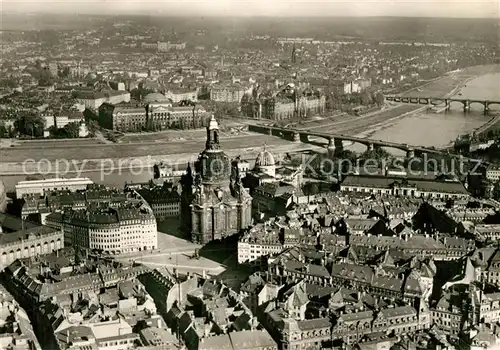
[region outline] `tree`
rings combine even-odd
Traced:
[[[20,118],[16,120],[14,124],[17,131],[21,134],[28,135],[34,137],[38,137],[43,136],[45,125],[44,120],[40,116],[30,113],[21,116]]]
[[[15,88],[19,85],[17,79],[13,78],[14,77],[10,77],[8,78],[4,78],[0,80],[0,86],[2,87],[11,88]]]
[[[381,92],[378,92],[374,94],[374,98],[375,102],[378,106],[380,106],[384,105],[385,101],[385,97],[384,96]]]
[[[52,138],[58,138],[60,137],[60,133],[58,128],[54,125],[53,125],[48,128],[49,133]]]
[[[6,128],[3,124],[0,124],[0,138],[6,138],[4,137],[8,136],[8,132]]]
[[[138,101],[141,99],[141,93],[139,89],[137,88],[135,88],[130,91],[131,99]]]
[[[201,128],[201,122],[200,117],[196,116],[193,119],[193,127],[194,129]]]
[[[365,161],[369,159],[373,159],[377,161],[388,160],[392,157],[390,153],[381,148],[374,148],[376,149],[366,151],[360,156],[360,160]]]
[[[186,122],[184,118],[181,118],[179,122],[179,128],[183,130],[186,129]]]
[[[215,117],[219,119],[227,117],[237,117],[239,116],[238,105],[237,103],[216,103],[215,108]]]
[[[78,138],[79,136],[80,124],[77,122],[71,122],[64,126],[64,132],[68,138]]]
[[[96,133],[100,128],[98,122],[95,120],[89,120],[87,123],[87,128],[91,137],[94,137]]]
[[[7,137],[11,138],[15,138],[17,135],[18,133],[10,124],[7,128]]]
[[[360,97],[361,99],[361,104],[367,106],[372,104],[373,103],[372,96],[368,91],[364,91],[366,92],[361,93]]]
[[[343,160],[347,160],[353,163],[355,163],[358,157],[356,153],[350,150],[340,150],[342,151],[338,152],[337,151],[336,158]]]
[[[70,74],[70,68],[67,66],[63,68],[59,73],[60,77],[63,78],[67,78]]]
[[[311,182],[313,183],[306,184],[305,189],[304,187],[305,192],[309,195],[315,195],[319,193],[320,192],[318,184],[315,182]]]
[[[115,133],[109,132],[108,132],[106,136],[107,139],[112,142],[117,142],[117,139],[115,135],[113,134]]]
[[[50,71],[46,68],[42,68],[34,72],[33,75],[38,81],[38,85],[41,86],[50,86],[54,84],[55,80]]]
[[[500,199],[500,182],[496,182],[494,185],[493,189],[492,198],[496,200]]]
[[[194,108],[195,104],[193,101],[189,100],[183,100],[179,102],[179,105],[182,106],[193,106]]]

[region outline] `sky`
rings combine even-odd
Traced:
[[[236,16],[299,16],[303,17],[314,16],[391,16],[414,17],[495,18],[500,19],[500,0],[353,0],[249,0],[245,1],[235,0],[133,0],[0,0],[0,11],[5,12],[38,13],[51,13],[128,14],[175,15]]]

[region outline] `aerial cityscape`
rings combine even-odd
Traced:
[[[321,3],[259,1],[140,2],[136,1],[54,2],[3,2],[0,6],[0,279],[0,349],[13,350],[273,350],[409,350],[500,349],[500,23],[497,3],[420,2],[391,5],[358,1]]]

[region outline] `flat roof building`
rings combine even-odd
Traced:
[[[71,191],[84,190],[86,189],[88,185],[92,185],[93,181],[88,178],[55,178],[53,179],[33,180],[25,181],[21,181],[16,184],[16,196],[18,199],[22,198],[26,195],[38,195],[42,196],[46,191],[62,190],[66,189]]]
[[[434,178],[388,175],[350,175],[345,178],[341,185],[341,190],[348,192],[361,192],[373,194],[423,198],[456,199],[467,198],[471,195],[460,181],[443,176],[438,176]]]

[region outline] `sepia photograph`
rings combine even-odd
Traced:
[[[500,350],[500,0],[0,0],[0,350]]]

